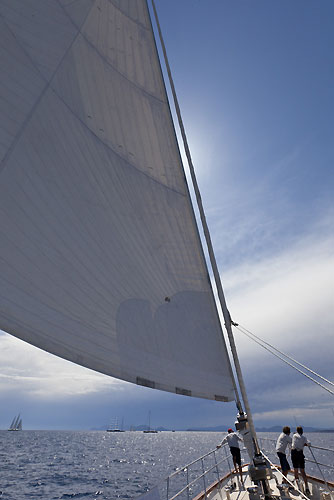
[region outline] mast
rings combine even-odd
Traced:
[[[169,63],[154,0],[151,0],[160,40],[172,93],[186,155],[199,211],[209,255],[210,261],[212,268],[217,289],[219,301],[222,309],[224,320],[236,371],[242,397],[247,415],[256,455],[261,453],[258,443],[254,424],[247,395],[232,331],[232,321],[227,307],[222,285],[208,227],[194,168],[188,143],[177,97]],[[235,391],[237,408],[240,414],[244,414],[236,386]]]

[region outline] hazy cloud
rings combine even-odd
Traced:
[[[74,395],[90,394],[105,390],[120,390],[125,383],[71,363],[34,347],[10,335],[2,334],[0,338],[0,361],[2,368],[0,376],[0,392],[24,393],[34,398],[43,399],[65,399]]]

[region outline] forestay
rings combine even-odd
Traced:
[[[0,278],[0,328],[45,350],[84,366],[128,381],[173,392],[213,399],[232,400],[233,394],[229,363],[173,127],[145,0],[0,0],[0,39],[1,43],[0,214],[1,269]]]

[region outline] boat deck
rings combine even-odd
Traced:
[[[233,474],[232,479],[230,475],[225,476],[221,481],[213,484],[207,489],[206,494],[202,493],[192,500],[257,500],[259,497],[247,471],[247,466],[243,470],[243,485],[240,480],[240,477]],[[300,480],[298,489],[290,486],[281,485],[281,478],[275,479],[275,477],[269,481],[270,491],[269,493],[271,498],[295,500],[299,499],[304,500],[308,498],[311,500],[329,500],[333,499],[327,491],[323,484],[311,477],[308,477],[310,494],[306,494],[303,481]],[[293,476],[290,474],[288,478],[291,483],[293,480]]]

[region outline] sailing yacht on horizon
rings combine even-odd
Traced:
[[[115,417],[112,421],[110,425],[108,426],[107,431],[108,432],[125,432],[123,429],[123,418],[122,420],[122,424],[120,428],[119,424],[119,420],[118,417]]]
[[[158,433],[158,431],[154,429],[151,428],[151,411],[149,411],[148,416],[148,425],[147,429],[143,430],[143,433]]]
[[[8,431],[18,431],[22,430],[22,419],[20,416],[20,414],[17,415],[19,416],[15,416],[12,421],[8,429]]]
[[[223,402],[236,401],[237,427],[243,435],[250,457],[249,475],[263,496],[270,497],[269,481],[273,473],[259,446],[232,332],[233,323],[227,307],[172,79],[170,83],[195,193],[219,302],[215,300],[208,268],[182,162],[159,59],[147,0],[106,0],[45,2],[17,0],[18,8],[12,8],[8,2],[1,0],[2,30],[2,92],[6,106],[0,131],[1,175],[0,191],[1,279],[0,328],[29,343],[63,358],[102,373],[143,386],[183,395]],[[228,352],[219,315],[221,308],[234,364]],[[163,42],[161,38],[168,75],[170,71]]]

